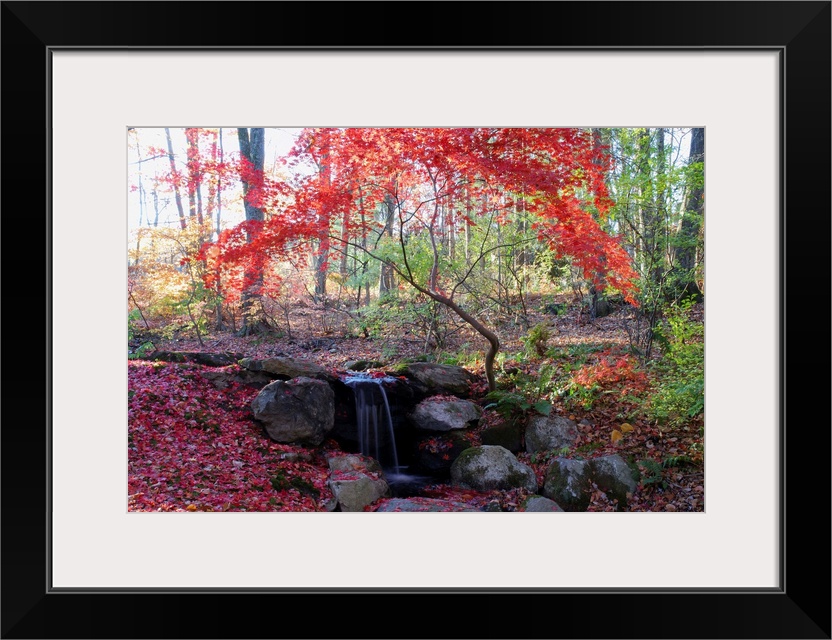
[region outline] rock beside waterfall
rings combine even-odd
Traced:
[[[324,381],[303,377],[299,377],[288,381],[277,380],[265,386],[251,403],[255,419],[262,422],[268,435],[277,442],[307,445],[321,445],[327,433],[334,427],[334,393],[330,385]]]
[[[330,470],[329,485],[337,502],[337,507],[343,512],[360,512],[373,503],[382,498],[390,497],[391,491],[379,463],[374,459],[356,454],[349,454],[331,457],[327,460]]]

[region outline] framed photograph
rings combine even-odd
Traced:
[[[292,3],[2,2],[4,169],[5,424],[2,433],[3,558],[2,635],[7,638],[122,637],[413,637],[830,638],[828,362],[828,293],[816,289],[828,277],[830,230],[830,2]],[[239,127],[684,127],[705,129],[705,246],[708,292],[705,301],[705,508],[687,513],[586,513],[517,515],[492,513],[140,513],[127,509],[127,375],[124,359],[129,128]]]

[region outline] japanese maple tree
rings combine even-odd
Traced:
[[[463,291],[476,266],[499,248],[498,232],[521,203],[524,214],[533,217],[531,235],[561,256],[570,256],[589,281],[599,287],[613,288],[633,303],[636,275],[618,238],[608,235],[599,223],[611,206],[604,181],[609,162],[605,150],[587,129],[547,128],[349,128],[304,130],[287,160],[289,167],[311,162],[318,171],[297,173],[291,183],[263,185],[258,204],[269,212],[253,235],[250,226],[226,232],[210,255],[219,264],[229,266],[276,256],[299,255],[299,243],[314,241],[317,247],[315,268],[325,273],[330,250],[348,245],[369,255],[409,286],[453,311],[488,341],[484,367],[490,388],[495,389],[493,365],[501,344],[495,331],[465,307]],[[453,264],[441,240],[448,224],[480,228],[480,241],[465,265]],[[382,211],[382,220],[366,215],[367,211]],[[468,203],[460,210],[454,203]],[[442,214],[453,209],[454,216]]]

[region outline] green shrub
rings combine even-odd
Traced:
[[[128,351],[128,359],[145,359],[148,354],[155,350],[155,346],[152,342],[148,341],[142,344],[133,352]]]
[[[686,300],[670,307],[666,312],[664,321],[657,329],[664,352],[663,356],[654,366],[657,381],[649,409],[651,416],[660,423],[672,426],[679,426],[704,413],[704,325],[690,319],[691,300]]]
[[[533,409],[541,415],[549,415],[552,408],[550,398],[555,370],[551,365],[543,364],[535,377],[523,374],[511,377],[511,389],[498,389],[487,394],[485,399],[491,402],[484,408],[492,408],[505,417],[517,417]]]
[[[548,341],[551,336],[550,330],[546,323],[539,323],[531,328],[526,336],[522,338],[525,349],[528,356],[532,357],[536,355],[541,357],[545,355],[548,347]]]

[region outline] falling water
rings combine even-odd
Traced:
[[[383,466],[388,466],[397,474],[401,472],[397,452],[391,412],[388,399],[383,384],[387,378],[374,378],[367,375],[352,374],[343,381],[354,390],[356,409],[356,418],[360,453],[376,458]],[[382,458],[383,445],[388,437],[393,464],[386,465]]]

